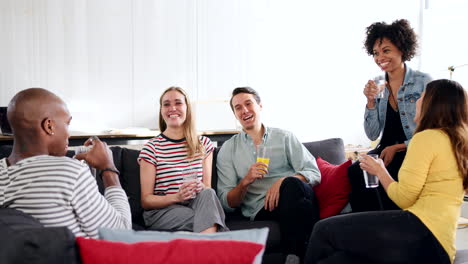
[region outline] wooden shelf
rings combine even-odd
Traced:
[[[109,145],[123,145],[144,144],[147,140],[153,138],[161,133],[157,130],[152,130],[147,132],[141,133],[117,133],[114,131],[105,132],[101,132],[94,134],[87,132],[72,131],[69,140],[69,146],[78,146],[83,144],[89,137],[94,136],[98,137]],[[223,142],[239,132],[238,130],[211,130],[209,131],[199,131],[199,134],[209,137],[212,141],[217,142],[217,146],[221,146]],[[12,145],[13,141],[13,136],[7,135],[0,135],[0,145]]]

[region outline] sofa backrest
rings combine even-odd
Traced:
[[[138,225],[133,227],[137,229],[144,226],[144,222],[142,217],[143,209],[141,206],[140,199],[141,195],[140,186],[139,165],[137,159],[140,151],[131,149],[114,146],[111,148],[115,165],[117,169],[121,172],[120,177],[120,182],[128,197],[131,209],[132,217],[132,222]],[[346,160],[343,140],[340,138],[332,138],[319,141],[309,142],[304,143],[304,145],[311,153],[315,158],[319,157],[333,164],[340,164]],[[212,186],[215,191],[217,190],[218,175],[217,176],[216,161],[218,152],[220,148],[215,148],[213,155]],[[97,183],[102,194],[104,190],[102,180],[97,176]],[[8,156],[11,151],[11,147],[3,150],[3,156]],[[73,156],[74,152],[69,151],[66,156]]]
[[[120,172],[120,183],[122,187],[125,191],[128,197],[132,215],[132,222],[137,224],[139,226],[134,226],[134,230],[144,226],[143,216],[142,218],[143,210],[141,203],[140,174],[139,165],[137,161],[140,152],[139,150],[129,149],[116,146],[109,148],[112,150],[114,162],[116,167]],[[100,178],[101,177],[97,177],[98,185],[100,185],[100,191],[102,192],[103,188],[102,182]]]
[[[324,160],[332,164],[338,165],[346,161],[345,151],[344,146],[344,141],[340,138],[331,138],[323,140],[303,143],[307,149],[315,158],[320,157]],[[214,150],[213,156],[212,179],[212,186],[217,192],[218,173],[217,175],[216,161],[217,155],[220,149],[220,146]]]
[[[324,160],[332,164],[338,165],[346,161],[346,158],[343,139],[339,138],[329,138],[331,139],[319,140],[321,141],[307,142],[303,143],[304,145],[315,158],[320,157]]]

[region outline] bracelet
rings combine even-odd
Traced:
[[[99,175],[102,179],[102,174],[106,171],[110,171],[115,173],[119,176],[120,176],[120,172],[118,170],[110,168],[105,168],[101,170],[99,174]]]

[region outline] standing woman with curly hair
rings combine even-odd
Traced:
[[[376,64],[385,74],[386,84],[383,98],[376,98],[379,92],[375,82],[370,79],[365,86],[364,94],[367,99],[364,120],[364,126],[366,134],[370,140],[375,140],[382,134],[378,147],[368,153],[377,154],[382,158],[387,169],[394,180],[398,180],[398,172],[405,157],[407,146],[411,139],[416,125],[414,121],[416,101],[419,99],[431,77],[427,74],[412,69],[404,63],[412,59],[416,53],[417,43],[417,36],[407,20],[401,19],[389,24],[382,22],[375,23],[367,27],[365,45],[366,52],[373,57]],[[350,202],[353,212],[399,209],[388,197],[380,185],[378,188],[366,188],[362,171],[358,162],[349,167],[348,174],[352,189],[350,197]]]
[[[448,80],[436,80],[428,84],[426,90],[417,101],[415,120],[417,127],[408,148],[406,157],[399,172],[399,180],[395,181],[386,169],[382,160],[365,155],[361,162],[361,168],[378,177],[388,195],[402,210],[393,210],[356,213],[327,218],[316,224],[312,233],[306,257],[306,263],[431,263],[438,264],[453,263],[455,256],[455,239],[457,224],[464,193],[468,188],[468,95],[461,85],[456,82]]]

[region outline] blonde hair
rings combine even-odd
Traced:
[[[166,89],[162,94],[159,101],[160,105],[159,112],[159,127],[161,132],[163,132],[167,129],[167,125],[161,113],[162,105],[162,101],[165,94],[171,91],[176,91],[184,96],[186,105],[187,105],[186,118],[183,124],[183,133],[186,141],[187,151],[187,157],[194,158],[205,153],[205,150],[201,143],[196,131],[196,126],[191,103],[187,94],[182,88],[173,86]]]

